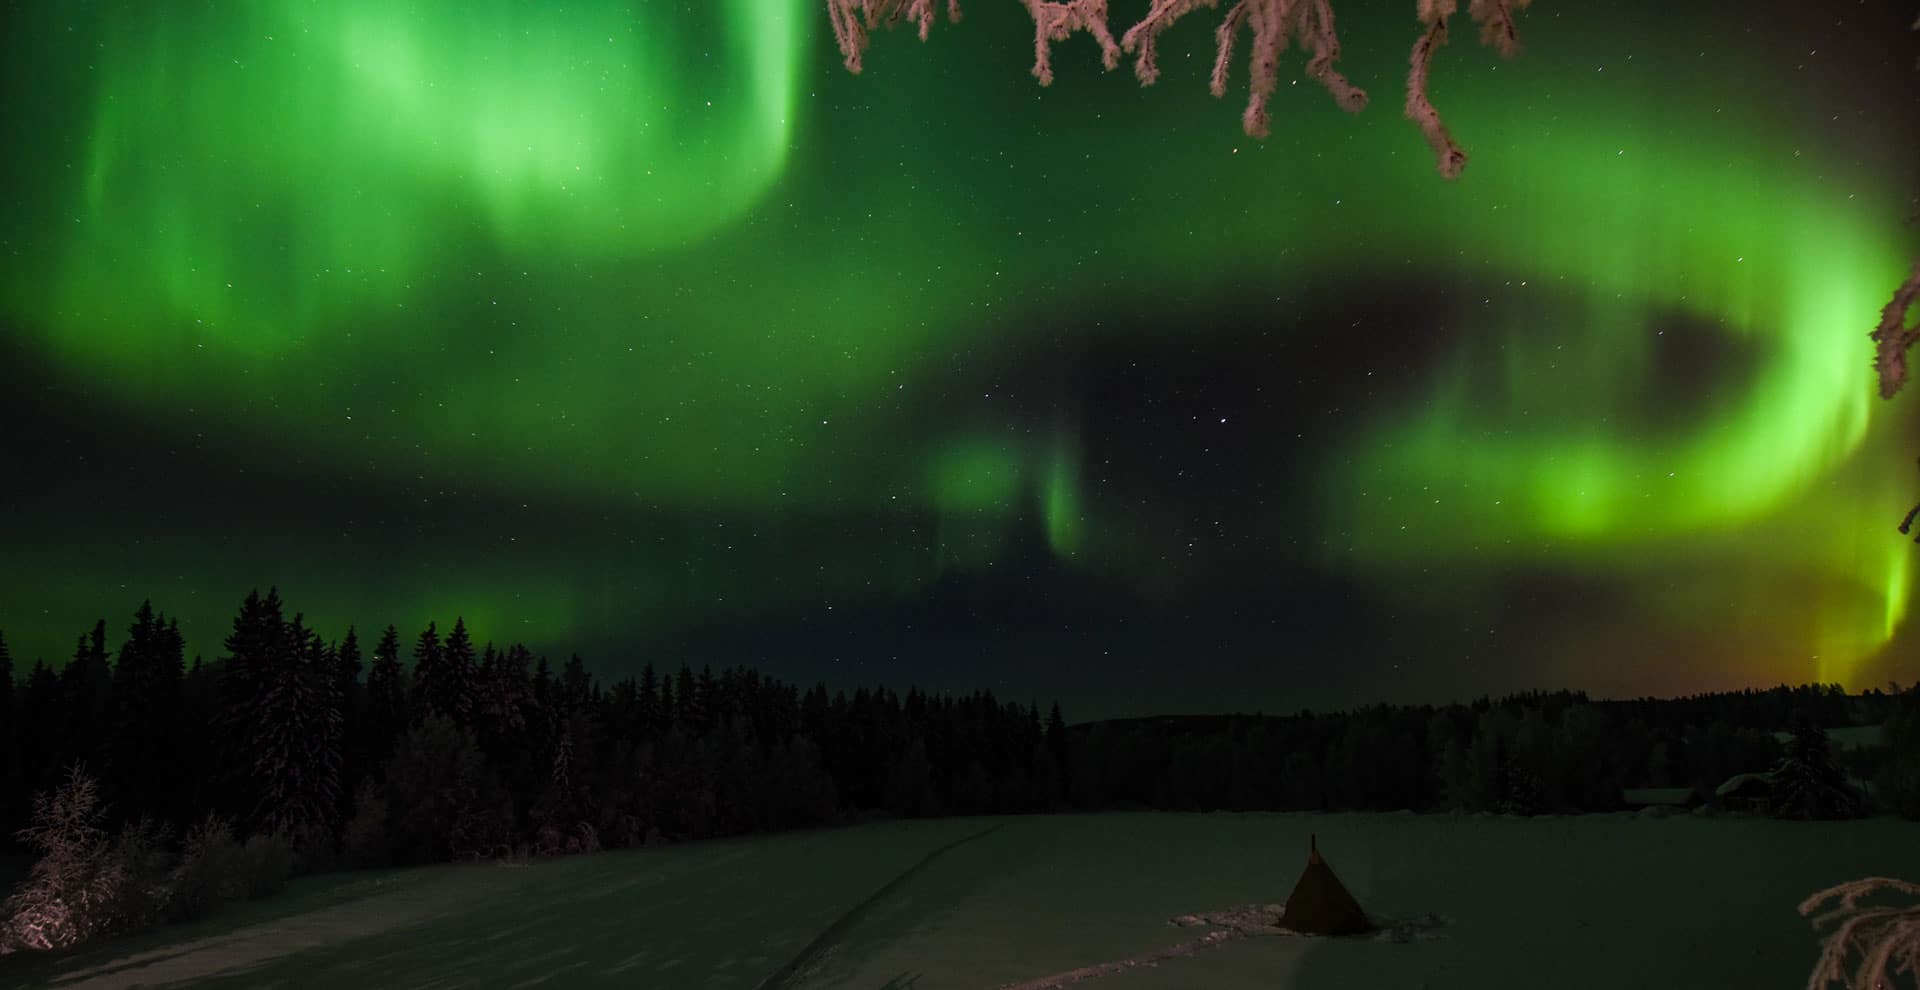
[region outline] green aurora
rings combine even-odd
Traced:
[[[965,23],[878,35],[861,77],[841,71],[819,3],[773,0],[678,4],[265,0],[249,4],[36,3],[7,32],[5,142],[14,207],[0,215],[0,330],[36,380],[72,384],[103,433],[133,425],[191,448],[188,492],[222,488],[207,465],[242,463],[296,492],[321,475],[351,491],[358,534],[312,525],[299,495],[213,540],[229,513],[182,496],[161,532],[118,501],[96,512],[25,472],[14,479],[13,552],[0,556],[0,625],[18,654],[54,657],[107,606],[111,623],[145,596],[188,621],[191,648],[209,653],[246,588],[275,582],[320,624],[416,624],[462,612],[483,637],[566,644],[627,627],[666,635],[692,618],[743,621],[816,602],[908,602],[946,573],[990,570],[1028,514],[1063,565],[1167,605],[1282,567],[1364,587],[1395,613],[1522,627],[1525,681],[1622,693],[1815,678],[1863,686],[1920,672],[1901,652],[1915,550],[1891,529],[1920,487],[1911,409],[1874,399],[1866,332],[1909,260],[1915,88],[1901,8],[1873,4],[1839,27],[1806,13],[1756,34],[1730,2],[1638,20],[1544,0],[1522,26],[1527,50],[1511,62],[1459,39],[1437,64],[1434,95],[1473,158],[1462,181],[1445,183],[1394,99],[1414,25],[1409,3],[1341,3],[1348,77],[1374,91],[1374,107],[1353,117],[1285,72],[1271,140],[1238,132],[1238,104],[1206,96],[1213,21],[1200,14],[1165,36],[1159,85],[1101,72],[1084,36],[1056,48],[1057,83],[1043,91],[1025,74],[1031,28],[1016,3],[972,0]],[[1249,431],[1253,477],[1289,497],[1131,485],[1148,467],[1103,465],[1086,408],[1120,402],[1070,358],[1142,347],[1235,350],[1272,335],[1345,336],[1345,359],[1301,403],[1340,411],[1313,422],[1194,423]],[[1512,589],[1546,572],[1610,589],[1607,602],[1542,619]],[[1192,551],[1206,528],[1286,535],[1282,562],[1256,545]],[[403,523],[434,512],[381,505],[463,503],[464,543]],[[1469,662],[1423,683],[1501,689]],[[1265,366],[1276,391],[1304,387],[1285,364]],[[1311,458],[1281,453],[1313,425]]]

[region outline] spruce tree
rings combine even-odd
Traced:
[[[340,643],[331,651],[333,660],[331,674],[334,681],[342,722],[340,777],[343,793],[350,794],[352,788],[366,773],[367,742],[366,691],[359,678],[364,666],[355,626],[350,625]]]
[[[658,678],[652,664],[647,662],[643,668],[638,684],[637,713],[640,738],[646,740],[656,740],[662,728],[662,714],[660,703]]]
[[[1059,703],[1056,699],[1052,704],[1048,715],[1044,739],[1047,752],[1051,755],[1056,775],[1063,788],[1068,784],[1068,750],[1066,726]]]
[[[542,656],[537,660],[531,680],[531,691],[535,707],[543,711],[553,707],[556,694],[550,666],[546,658]]]
[[[250,742],[256,798],[255,819],[263,827],[301,838],[316,838],[328,834],[340,803],[340,749],[342,724],[334,657],[321,638],[306,627],[302,616],[296,615],[284,628],[269,663],[263,667],[262,693],[254,708]]]
[[[457,617],[455,625],[438,651],[436,661],[429,669],[431,677],[423,674],[420,686],[427,711],[447,717],[461,728],[472,726],[476,664],[471,640],[462,618]]]
[[[187,783],[182,762],[178,716],[184,675],[184,645],[176,624],[155,613],[149,601],[138,610],[119,653],[113,679],[114,735],[107,776],[120,811],[128,815],[151,815],[164,820],[186,814],[183,792]]]
[[[285,622],[276,589],[263,598],[254,592],[245,600],[226,644],[229,653],[223,687],[233,769],[239,790],[228,802],[258,827],[308,838],[326,834],[340,803],[341,717],[335,656],[299,615]]]
[[[724,710],[725,700],[721,696],[710,665],[703,665],[703,669],[696,682],[698,730],[702,735],[721,723],[728,713]]]
[[[479,671],[475,717],[475,733],[484,752],[497,767],[520,769],[517,765],[526,761],[526,722],[529,690],[527,681],[530,656],[524,647],[517,644],[497,653],[490,644]]]
[[[37,660],[22,683],[19,693],[20,719],[17,726],[20,742],[18,757],[22,788],[9,796],[15,799],[17,813],[25,811],[29,795],[49,789],[57,784],[62,753],[61,736],[66,728],[66,700],[57,674],[42,660]]]
[[[591,677],[586,670],[582,658],[574,653],[563,668],[560,680],[560,685],[565,704],[569,709],[576,710],[584,709],[595,701],[596,688]]]
[[[182,729],[177,752],[180,765],[174,779],[179,792],[169,800],[191,821],[220,808],[227,781],[220,772],[224,765],[221,756],[228,740],[222,731],[222,665],[217,662],[208,664],[197,653],[182,679],[180,709],[175,723]],[[183,643],[176,623],[170,623],[169,639]]]
[[[690,667],[684,663],[676,676],[675,695],[677,702],[675,717],[676,723],[691,736],[697,736],[702,722],[700,700],[697,696],[695,677]]]
[[[77,762],[85,763],[93,771],[101,763],[111,731],[111,671],[108,660],[105,620],[98,620],[91,631],[78,639],[73,657],[60,676],[66,711],[61,733],[59,762],[62,767]]]
[[[410,717],[411,724],[419,724],[433,709],[433,703],[441,690],[443,657],[444,653],[435,622],[430,621],[428,626],[417,638],[413,653],[413,679]]]
[[[1791,740],[1772,774],[1775,812],[1782,817],[1809,819],[1849,818],[1858,815],[1859,801],[1844,771],[1833,757],[1828,736],[1813,716],[1803,713],[1795,717]]]
[[[276,588],[263,597],[256,590],[249,592],[234,620],[231,632],[224,643],[227,653],[220,679],[221,721],[225,744],[222,748],[225,786],[217,810],[231,817],[254,817],[262,808],[261,776],[270,771],[270,755],[263,752],[263,737],[267,731],[267,695],[277,681],[276,670],[290,662],[286,655],[285,624]]]
[[[496,685],[504,731],[511,733],[524,733],[528,722],[528,710],[531,703],[530,666],[533,661],[530,651],[522,644],[514,644],[508,648],[501,658],[496,674]]]
[[[362,744],[363,766],[370,770],[385,762],[393,750],[394,743],[409,723],[407,674],[399,658],[400,647],[396,628],[390,624],[383,632],[377,645],[367,678],[365,710],[365,736]]]
[[[351,694],[358,686],[363,667],[362,653],[358,643],[356,629],[350,625],[337,649],[334,670],[336,679],[340,685],[343,697]]]

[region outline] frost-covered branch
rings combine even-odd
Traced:
[[[1242,126],[1249,136],[1266,137],[1270,132],[1269,100],[1277,85],[1279,61],[1290,39],[1311,54],[1304,74],[1325,86],[1343,109],[1353,113],[1365,107],[1368,96],[1333,68],[1340,52],[1330,0],[1238,0],[1229,10],[1216,31],[1217,55],[1210,86],[1215,97],[1224,97],[1237,35],[1243,25],[1252,32],[1250,95]],[[1122,36],[1122,48],[1136,55],[1136,75],[1143,84],[1152,84],[1158,77],[1156,38],[1183,15],[1199,7],[1213,7],[1218,0],[1156,0],[1146,17]]]
[[[1884,877],[1872,877],[1844,883],[1818,892],[1799,905],[1799,913],[1812,919],[1817,930],[1838,923],[1838,927],[1822,939],[1822,955],[1808,983],[1808,990],[1823,990],[1836,982],[1844,987],[1889,987],[1900,973],[1920,979],[1920,902],[1897,907],[1863,907],[1861,900],[1882,893],[1920,897],[1920,884]],[[1847,959],[1858,955],[1860,962],[1850,975],[1847,969]],[[1814,918],[1815,912],[1837,898],[1838,905]]]
[[[1084,30],[1092,34],[1101,47],[1103,64],[1108,71],[1118,66],[1121,52],[1107,25],[1107,0],[1024,0],[1035,22],[1035,62],[1032,73],[1043,86],[1050,85],[1054,78],[1050,61],[1050,43],[1064,41],[1076,30]]]
[[[1425,30],[1412,49],[1404,115],[1419,127],[1435,153],[1439,172],[1448,179],[1458,178],[1468,157],[1450,134],[1428,94],[1431,63],[1436,51],[1448,38],[1448,19],[1457,14],[1457,0],[1419,0],[1418,13]],[[1525,8],[1531,0],[1469,0],[1469,17],[1480,26],[1481,40],[1507,58],[1518,52],[1518,34],[1513,18],[1513,8]]]
[[[1304,75],[1325,87],[1341,108],[1354,113],[1366,107],[1368,95],[1334,68],[1341,53],[1331,0],[1234,0],[1216,29],[1217,54],[1210,86],[1216,98],[1225,95],[1237,38],[1243,27],[1251,33],[1249,101],[1243,116],[1243,130],[1252,137],[1265,138],[1271,131],[1269,102],[1277,86],[1280,59],[1291,42],[1308,54]],[[1125,32],[1117,45],[1107,24],[1108,0],[1021,0],[1035,22],[1033,75],[1045,86],[1052,83],[1051,45],[1084,30],[1101,46],[1103,64],[1111,71],[1123,52],[1135,56],[1135,75],[1144,86],[1158,80],[1157,39],[1184,15],[1201,8],[1216,9],[1222,0],[1154,0],[1143,19]],[[1447,39],[1450,19],[1458,12],[1459,0],[1416,0],[1417,15],[1424,28],[1412,51],[1405,110],[1435,150],[1441,174],[1451,179],[1460,175],[1467,157],[1448,131],[1427,93],[1434,53]],[[893,26],[904,20],[916,24],[922,41],[928,38],[939,0],[826,0],[834,33],[849,70],[858,74],[873,29]],[[1467,14],[1479,27],[1482,42],[1509,57],[1519,49],[1514,10],[1526,8],[1531,0],[1468,0]],[[949,20],[960,19],[959,0],[946,0]]]
[[[871,31],[878,27],[890,28],[905,20],[917,24],[920,40],[926,41],[937,15],[935,9],[936,0],[826,0],[833,30],[849,71],[859,73],[862,67],[862,56],[869,43]],[[961,16],[959,0],[947,0],[949,21],[958,22]]]
[[[1905,329],[1906,316],[1920,301],[1920,259],[1916,259],[1912,271],[1896,289],[1890,302],[1883,308],[1880,322],[1870,336],[1877,344],[1876,368],[1880,383],[1880,395],[1889,399],[1905,385],[1908,375],[1906,352],[1920,335],[1920,327]]]
[[[1451,136],[1427,95],[1428,81],[1433,53],[1446,40],[1447,27],[1445,18],[1436,18],[1428,24],[1427,29],[1412,50],[1404,115],[1417,125],[1436,155],[1439,170],[1446,179],[1458,178],[1468,157]]]

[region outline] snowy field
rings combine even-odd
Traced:
[[[1838,881],[1875,874],[1920,878],[1920,824],[1891,819],[1836,823],[1614,816],[1520,819],[1402,815],[1113,814],[906,822],[608,854],[515,867],[465,866],[307,878],[274,900],[238,907],[205,922],[102,943],[65,956],[0,959],[0,987],[434,987],[853,988],[903,990],[1044,985],[1044,978],[1078,970],[1099,972],[1071,986],[1086,988],[1620,988],[1802,988],[1817,952],[1814,932],[1794,907],[1807,894]],[[1173,925],[1174,917],[1284,900],[1304,862],[1309,831],[1341,878],[1374,917],[1420,922],[1405,941],[1243,934],[1158,963],[1111,971],[1101,966],[1195,944],[1212,929]]]

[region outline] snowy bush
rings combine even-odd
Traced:
[[[388,831],[395,859],[404,862],[444,862],[454,857],[456,843],[511,841],[500,836],[502,822],[511,822],[511,800],[497,776],[486,766],[474,734],[437,715],[430,716],[401,739],[385,772]]]
[[[295,858],[291,843],[284,835],[277,833],[263,833],[250,836],[241,848],[238,865],[241,890],[247,898],[259,898],[279,892],[293,872]]]
[[[167,913],[172,920],[188,920],[205,916],[223,902],[238,897],[242,892],[241,846],[232,834],[231,826],[223,819],[210,814],[202,823],[187,830],[181,860],[173,873]]]
[[[1920,885],[1882,876],[1847,882],[1818,892],[1798,906],[1802,916],[1812,917],[1816,929],[1838,925],[1822,940],[1822,955],[1808,983],[1809,990],[1823,990],[1833,984],[1856,988],[1885,988],[1894,986],[1893,979],[1903,973],[1911,980],[1920,982],[1920,901],[1896,906],[1865,906],[1862,901],[1879,894],[1920,898]],[[1815,912],[1837,899],[1838,905],[1815,918]],[[1849,958],[1859,960],[1850,974],[1847,967]]]
[[[342,841],[346,857],[356,865],[363,867],[386,863],[390,855],[391,844],[388,832],[388,802],[380,786],[371,776],[362,780],[356,791],[352,816],[347,823]]]
[[[597,832],[591,824],[581,821],[571,829],[563,829],[554,825],[544,825],[537,829],[532,851],[536,856],[551,856],[589,854],[601,851],[601,846]]]
[[[106,911],[107,925],[114,930],[129,930],[147,927],[161,920],[171,896],[171,872],[174,858],[169,848],[171,833],[164,825],[143,818],[125,826],[115,842],[112,853],[119,863],[122,879]]]
[[[478,861],[504,858],[512,855],[514,844],[514,823],[510,808],[503,805],[469,807],[462,810],[456,817],[449,834],[449,851],[456,861]]]
[[[103,815],[97,781],[77,765],[69,770],[67,781],[53,791],[34,795],[32,824],[18,832],[22,841],[40,851],[27,880],[0,908],[0,952],[57,949],[76,944],[111,926],[111,912],[126,875],[115,844],[99,824]]]

